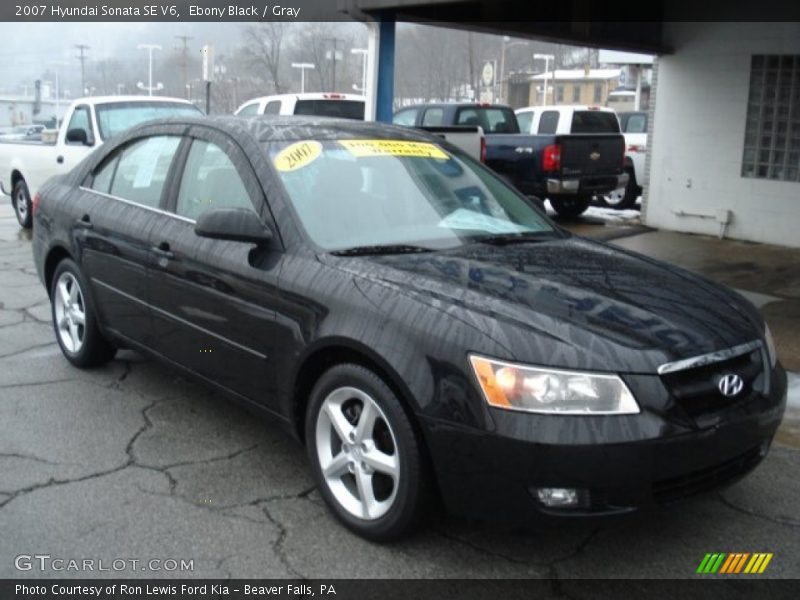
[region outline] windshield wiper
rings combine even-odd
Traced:
[[[554,232],[524,232],[522,233],[509,233],[494,235],[480,236],[473,238],[474,242],[500,246],[512,244],[547,241],[558,238]]]
[[[385,254],[405,254],[431,252],[431,248],[406,244],[385,244],[383,245],[369,245],[359,246],[338,250],[332,251],[331,254],[339,256],[374,255]]]

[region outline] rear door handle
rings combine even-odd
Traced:
[[[92,229],[93,225],[90,218],[88,214],[84,214],[80,219],[76,221],[76,225],[82,228],[87,229]]]
[[[59,164],[63,164],[64,162],[64,157],[63,155],[59,155],[58,157],[57,155],[56,162]]]
[[[174,253],[170,250],[170,246],[168,242],[162,242],[156,246],[153,246],[151,249],[153,253],[160,257],[168,259],[174,259]]]

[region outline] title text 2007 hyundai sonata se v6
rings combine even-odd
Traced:
[[[669,502],[732,482],[756,466],[767,452],[786,405],[786,375],[778,363],[768,329],[754,307],[731,291],[674,267],[566,233],[485,167],[427,133],[384,125],[323,120],[227,118],[154,122],[130,131],[90,156],[71,173],[47,184],[35,202],[34,249],[37,269],[50,294],[56,338],[69,362],[84,368],[110,360],[119,346],[138,349],[200,378],[253,407],[273,415],[305,443],[319,491],[338,520],[365,537],[386,541],[407,531],[438,497],[454,513],[524,522],[543,516],[611,515]]]

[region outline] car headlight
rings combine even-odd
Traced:
[[[777,359],[777,354],[772,335],[769,328],[765,323],[765,330],[764,335],[769,363],[772,368],[776,367]]]
[[[617,375],[549,369],[510,363],[471,355],[470,362],[488,404],[497,408],[547,414],[572,415],[636,414],[640,412],[638,405],[628,387]]]

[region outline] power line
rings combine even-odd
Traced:
[[[87,45],[82,44],[78,44],[74,46],[79,52],[79,56],[75,57],[80,60],[81,66],[81,95],[85,94],[86,89],[85,78],[85,62],[87,58],[84,53],[91,48]]]

